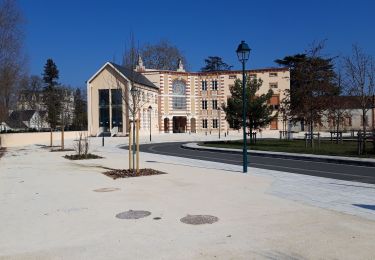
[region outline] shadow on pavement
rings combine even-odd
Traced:
[[[240,170],[230,170],[221,168],[209,167],[198,166],[194,166],[187,164],[170,163],[164,162],[155,161],[151,160],[147,160],[146,162],[151,163],[159,163],[163,164],[176,165],[192,167],[206,169],[221,170],[229,172],[237,172],[242,173],[242,171]]]

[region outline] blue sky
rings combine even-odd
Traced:
[[[25,43],[30,73],[40,75],[47,58],[52,58],[56,63],[60,71],[60,82],[76,87],[85,87],[85,81],[101,67],[105,61],[119,60],[128,41],[130,33],[133,32],[139,44],[156,42],[162,39],[167,39],[181,49],[187,58],[192,71],[199,70],[203,65],[203,60],[208,56],[220,56],[235,68],[240,68],[234,51],[241,40],[245,40],[252,49],[251,55],[246,67],[254,68],[273,67],[275,59],[306,50],[312,42],[327,39],[325,53],[331,55],[349,55],[352,43],[357,43],[369,54],[375,56],[375,36],[374,32],[375,22],[375,1],[368,0],[346,1],[269,0],[261,1],[166,1],[76,0],[19,0],[19,5],[26,19],[25,30]]]

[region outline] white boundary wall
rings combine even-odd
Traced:
[[[0,134],[0,147],[11,147],[24,146],[33,144],[37,144],[50,145],[50,132],[34,132],[32,133],[16,133]],[[72,139],[77,137],[79,132],[86,133],[88,131],[71,131],[67,132],[64,132],[64,139]],[[61,132],[53,132],[53,145],[61,145]]]

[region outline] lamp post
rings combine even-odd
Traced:
[[[236,49],[237,56],[239,60],[242,64],[242,71],[243,81],[242,79],[243,97],[243,111],[242,109],[243,115],[242,121],[243,133],[243,173],[247,173],[247,148],[246,127],[246,116],[247,112],[246,110],[247,106],[246,89],[245,65],[245,64],[248,59],[249,59],[249,55],[251,50],[247,44],[246,45],[245,41],[241,41],[241,42],[238,46],[237,51]]]
[[[148,108],[149,116],[150,130],[150,143],[152,139],[151,134],[152,129],[151,122],[152,124],[151,117],[152,107],[151,104]]]

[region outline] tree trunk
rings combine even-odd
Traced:
[[[310,143],[311,148],[314,148],[314,134],[313,123],[311,120],[310,125],[310,139],[311,145]]]
[[[362,145],[362,149],[361,153],[364,154],[366,153],[366,123],[367,123],[365,119],[366,119],[366,111],[364,110],[362,110],[362,114],[363,120],[362,118],[363,124],[363,130]]]
[[[135,165],[136,167],[135,163],[136,145],[135,146],[136,142],[136,139],[135,141],[136,136],[135,132],[136,120],[134,115],[133,117],[133,142],[132,147],[133,145],[132,149],[133,151],[132,155],[132,159],[133,173],[135,173]]]
[[[339,142],[339,136],[338,135],[339,131],[339,127],[340,115],[338,114],[337,118],[337,122],[336,125],[337,123],[336,128],[336,144],[340,143]]]
[[[53,145],[53,139],[52,128],[50,128],[50,147],[54,146]]]

